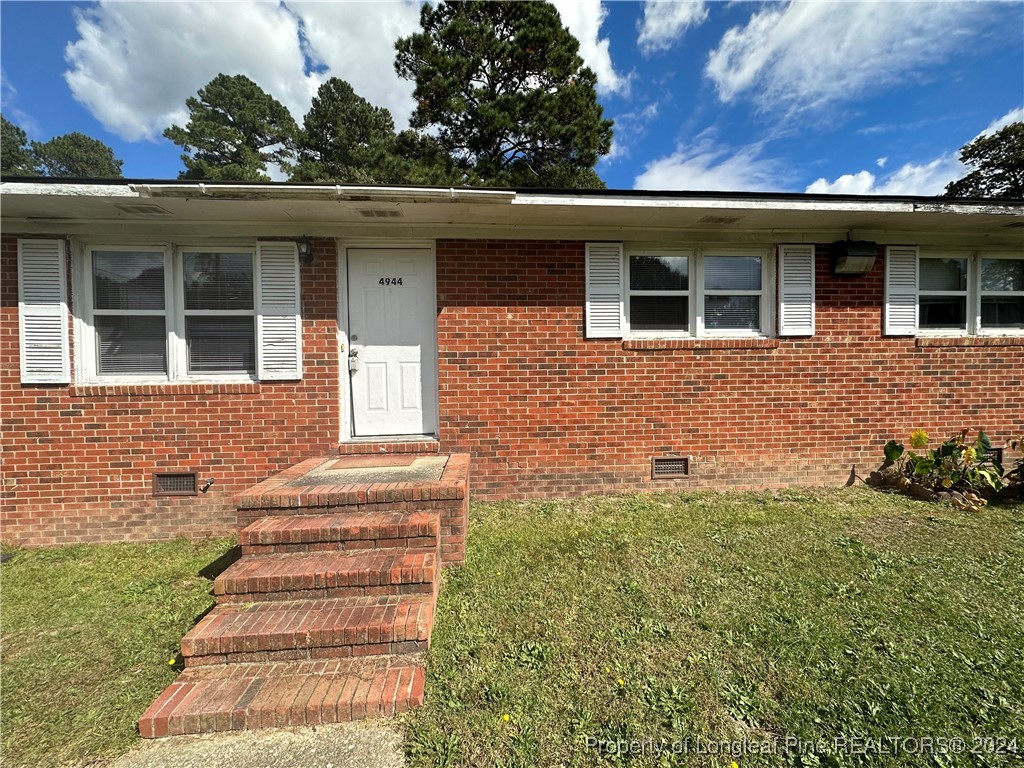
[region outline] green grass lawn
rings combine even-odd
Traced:
[[[594,765],[781,766],[796,765],[1011,766],[1018,760],[997,750],[971,755],[697,755],[697,739],[762,747],[777,738],[811,741],[876,737],[1007,738],[1024,732],[1024,507],[997,507],[972,515],[860,488],[840,491],[800,490],[755,494],[697,494],[584,499],[552,502],[473,504],[467,565],[446,571],[430,657],[426,705],[406,719],[409,759],[412,766],[555,766]],[[3,644],[2,758],[4,766],[90,764],[122,753],[136,741],[135,720],[170,680],[181,637],[212,603],[210,575],[233,542],[215,539],[201,543],[89,546],[19,552],[0,568]],[[666,740],[668,753],[607,754],[587,741]]]
[[[629,765],[747,766],[1005,766],[1021,764],[1009,753],[1014,735],[1024,757],[1024,506],[988,508],[976,516],[862,488],[749,494],[696,494],[473,505],[467,565],[446,572],[430,654],[426,705],[411,716],[407,748],[412,765],[494,766]],[[747,741],[747,752],[785,744],[785,738],[828,743],[835,754],[698,755],[698,738],[706,751]],[[930,754],[908,737],[961,738],[981,748],[980,755],[953,754],[957,742],[946,742],[947,754]],[[637,741],[632,753],[594,748],[600,742]],[[668,743],[659,756],[649,744]]]
[[[178,653],[181,637],[213,603],[211,579],[201,575],[236,543],[222,538],[196,543],[180,540],[164,544],[85,546],[15,552],[14,558],[0,566],[0,620],[2,624],[2,699],[0,717],[2,724],[2,764],[8,766],[80,765],[125,752],[137,739],[136,720],[178,671],[167,662]]]

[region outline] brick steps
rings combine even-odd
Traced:
[[[181,640],[185,669],[138,720],[143,738],[257,728],[323,724],[397,714],[422,703],[425,677],[422,654],[429,646],[441,566],[464,559],[467,520],[469,456],[455,453],[447,457],[440,481],[339,485],[317,484],[325,459],[308,459],[244,492],[237,499],[242,557],[214,579],[217,606]],[[375,466],[369,453],[437,452],[436,441],[408,441],[401,443],[363,443],[342,450],[352,464]],[[402,458],[389,457],[392,466]]]
[[[251,664],[234,664],[186,669],[148,708],[139,721],[140,735],[144,738],[262,728],[326,724],[398,714],[422,703],[425,677],[422,659],[414,656],[379,656],[367,658]]]
[[[243,555],[327,551],[347,551],[363,549],[381,549],[436,550],[439,533],[439,520],[437,514],[413,513],[356,513],[330,515],[303,515],[268,517],[258,520],[241,531],[239,537]]]
[[[361,553],[313,553],[281,554],[243,557],[217,577],[214,584],[214,592],[219,602],[242,602],[396,594],[431,594],[436,590],[437,556],[433,552],[383,551],[369,550]]]
[[[383,597],[253,603],[248,605],[220,605],[206,616],[182,640],[181,649],[187,666],[217,664],[413,653],[427,651],[433,614],[431,597]]]

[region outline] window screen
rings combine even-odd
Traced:
[[[255,372],[254,261],[252,253],[234,252],[184,252],[183,260],[186,346],[188,350],[188,369],[190,373]]]

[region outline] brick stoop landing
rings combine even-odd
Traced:
[[[372,454],[356,452],[302,462],[238,496],[239,541],[243,556],[214,579],[217,605],[181,640],[185,669],[138,720],[143,738],[233,730],[330,723],[393,715],[422,703],[425,676],[423,653],[429,646],[441,567],[464,560],[468,504],[468,456],[430,451],[380,450],[375,442]]]

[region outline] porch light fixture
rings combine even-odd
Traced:
[[[837,276],[857,276],[866,274],[873,269],[877,255],[877,243],[873,241],[858,241],[846,240],[832,243],[832,273]]]
[[[300,263],[304,265],[309,265],[313,263],[313,256],[311,240],[307,235],[296,239],[296,244]]]

